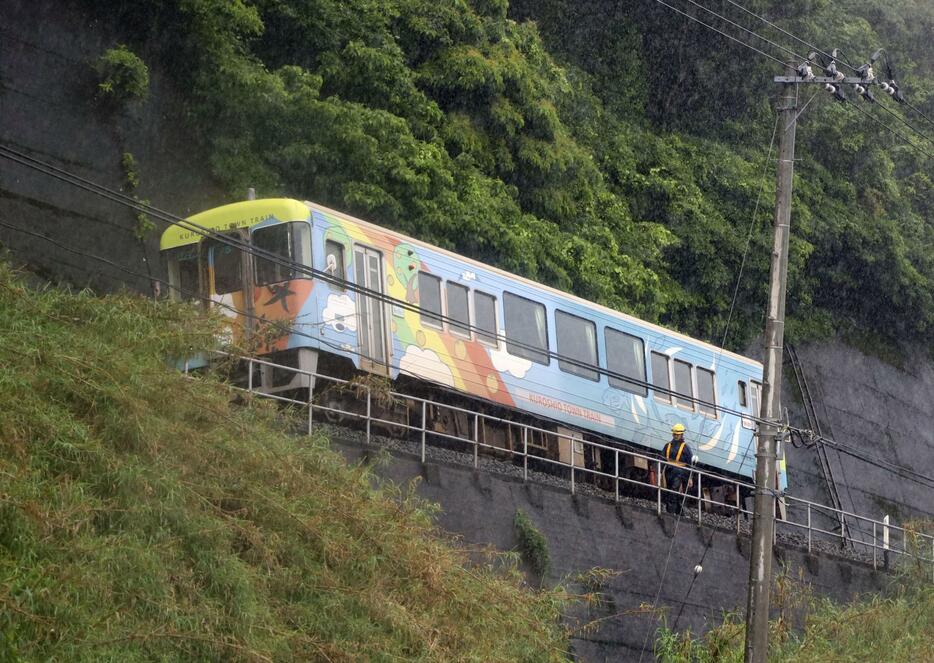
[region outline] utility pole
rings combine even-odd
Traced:
[[[757,446],[756,485],[746,622],[745,663],[767,663],[768,633],[776,489],[776,441],[779,425],[786,282],[790,228],[797,111],[797,87],[795,83],[785,83],[783,94],[778,104],[780,129],[773,247],[771,256],[770,281],[765,341],[764,375]],[[789,76],[795,76],[795,65],[789,65]]]
[[[765,334],[765,364],[757,447],[756,486],[746,620],[745,663],[767,663],[772,556],[775,527],[775,507],[778,494],[776,480],[777,440],[780,426],[782,365],[786,283],[791,214],[796,125],[797,118],[804,109],[797,109],[797,89],[800,84],[822,84],[838,102],[849,103],[843,85],[851,86],[858,96],[870,103],[877,102],[869,87],[876,84],[898,103],[907,103],[887,64],[888,81],[878,81],[872,68],[884,49],[874,52],[867,63],[854,70],[858,76],[846,77],[837,67],[836,61],[838,50],[834,48],[829,61],[821,64],[824,76],[815,76],[810,63],[818,61],[818,52],[810,53],[806,61],[797,65],[789,64],[785,76],[776,76],[774,82],[783,84],[783,93],[778,106],[780,126],[776,200],[767,320]]]

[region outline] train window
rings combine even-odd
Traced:
[[[716,418],[717,416],[716,404],[715,377],[713,372],[703,368],[697,367],[696,377],[697,379],[698,399],[705,403],[698,403],[698,408],[700,412],[709,417]],[[711,405],[704,404],[709,402]]]
[[[167,257],[167,262],[170,290],[170,297],[175,300],[195,300],[199,298],[199,264],[196,244],[169,251]]]
[[[747,384],[743,381],[738,381],[738,390],[739,402],[740,406],[744,408],[747,407],[748,403]]]
[[[657,400],[669,403],[671,402],[671,397],[668,392],[670,389],[669,366],[669,358],[665,355],[655,352],[651,352],[652,384],[659,389],[655,390],[654,395]],[[665,391],[659,391],[660,388]]]
[[[344,255],[345,248],[342,243],[330,240],[325,241],[325,271],[330,275],[340,279],[346,279],[346,265]],[[344,284],[334,284],[332,287],[343,289]]]
[[[441,289],[441,279],[425,272],[419,271],[418,276],[419,304],[421,312],[422,323],[429,326],[439,328],[443,327],[441,316],[442,312]]]
[[[209,258],[214,280],[213,294],[220,295],[242,290],[242,267],[241,260],[242,254],[239,249],[216,241],[209,248]]]
[[[473,296],[475,324],[477,331],[477,336],[478,340],[494,345],[497,345],[496,316],[496,298],[491,295],[478,291],[474,291]]]
[[[694,393],[691,377],[691,364],[680,360],[674,360],[674,382],[672,390],[675,392],[675,405],[693,411],[694,407],[693,399]]]
[[[591,366],[598,366],[598,359],[596,337],[596,327],[594,323],[579,317],[557,310],[555,314],[555,330],[558,355]],[[599,374],[597,370],[559,359],[559,367],[562,371],[574,374],[593,381],[599,381]]]
[[[644,345],[642,339],[611,328],[605,328],[605,335],[607,366],[609,371],[632,379],[637,382],[632,382],[613,376],[609,377],[610,386],[635,394],[643,396],[647,396],[647,389],[644,385],[646,376]]]
[[[453,332],[470,338],[469,317],[468,288],[459,284],[451,282],[446,282],[447,309],[448,315],[451,320],[449,329]]]
[[[512,355],[525,358],[544,365],[549,365],[546,313],[544,305],[508,292],[504,292],[504,302],[505,328],[507,340],[507,351]]]
[[[309,225],[304,222],[292,222],[268,226],[254,230],[251,237],[253,246],[263,251],[280,256],[283,260],[279,262],[259,257],[254,257],[255,283],[260,286],[294,279],[307,277],[299,267],[288,264],[293,263],[304,266],[310,266],[310,234]]]

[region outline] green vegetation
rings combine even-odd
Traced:
[[[775,64],[713,34],[650,0],[318,0],[190,0],[183,2],[146,1],[105,7],[125,26],[141,26],[135,39],[164,44],[160,58],[179,89],[186,90],[193,134],[201,137],[214,174],[237,198],[248,185],[266,195],[285,194],[315,199],[603,303],[720,343],[750,228],[751,244],[727,346],[742,349],[760,328],[767,278],[774,174],[766,155],[774,124]],[[897,338],[934,348],[934,238],[931,160],[906,147],[864,116],[820,93],[801,118],[788,302],[789,334],[796,338],[859,333],[874,347]],[[934,31],[934,5],[923,0],[896,0],[883,5],[867,0],[752,0],[743,4],[825,48],[840,47],[856,64],[882,44],[912,102],[934,117],[934,57],[924,36]],[[731,7],[717,8],[765,33],[766,27]],[[751,218],[762,191],[758,217]]]
[[[778,617],[770,623],[770,645],[769,660],[775,663],[841,663],[851,661],[929,661],[934,650],[934,586],[931,582],[931,566],[927,563],[906,569],[887,595],[869,595],[842,606],[826,598],[816,598],[804,583],[780,575],[773,595]],[[725,617],[723,624],[696,638],[688,632],[679,634],[666,627],[661,629],[655,647],[657,660],[667,663],[739,663],[743,661],[745,628],[742,616],[733,612]]]
[[[136,194],[136,190],[140,184],[140,176],[138,170],[138,165],[133,154],[129,152],[123,152],[121,159],[121,163],[124,173],[124,177],[123,190],[132,195],[134,199],[142,205],[149,205],[149,200],[140,200]],[[155,224],[149,216],[142,212],[137,212],[135,215],[134,235],[138,241],[142,243],[146,236],[156,228]]]
[[[190,307],[131,297],[107,297],[28,289],[0,263],[0,575],[0,661],[279,661],[290,660],[563,661],[566,634],[558,622],[564,593],[529,591],[509,558],[492,555],[477,565],[437,533],[432,524],[433,507],[415,498],[410,488],[379,484],[365,467],[348,467],[323,439],[290,438],[280,412],[259,402],[233,407],[231,390],[213,379],[187,380],[164,360],[213,346],[219,321],[201,316]]]
[[[120,44],[101,55],[93,65],[98,78],[97,91],[100,98],[115,103],[123,103],[139,99],[145,99],[149,92],[149,70],[144,62],[124,45]]]
[[[523,557],[532,569],[543,580],[550,568],[550,558],[548,550],[547,541],[544,536],[535,526],[524,511],[517,510],[514,517],[514,526],[518,542],[519,549]]]

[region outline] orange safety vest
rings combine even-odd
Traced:
[[[682,441],[679,447],[676,455],[674,459],[674,465],[679,467],[683,467],[687,464],[681,462],[681,457],[686,446],[686,441]],[[665,454],[667,460],[672,460],[671,454],[672,448],[672,442],[669,442],[665,448]]]

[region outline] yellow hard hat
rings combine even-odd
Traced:
[[[682,424],[678,423],[674,425],[673,425],[671,430],[673,434],[683,434],[685,431],[685,426]]]

